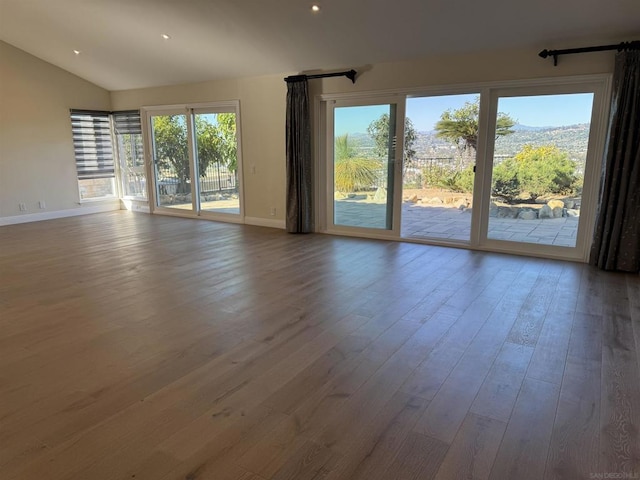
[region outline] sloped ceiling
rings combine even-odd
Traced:
[[[584,42],[602,42],[638,39],[640,35],[640,0],[538,0],[523,2],[508,0],[320,0],[320,13],[311,13],[311,1],[303,0],[0,0],[0,39],[109,90],[116,90],[195,82],[225,78],[359,66],[373,63],[412,59],[432,55],[516,48],[562,48],[582,46]],[[170,40],[163,40],[162,34],[171,35]]]

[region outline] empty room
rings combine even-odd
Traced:
[[[640,479],[640,4],[635,0],[540,2],[433,2],[166,0],[0,0],[0,479],[15,480],[434,480]]]

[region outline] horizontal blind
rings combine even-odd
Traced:
[[[123,111],[113,112],[114,127],[117,134],[142,134],[141,126],[140,113],[137,109],[130,111]]]
[[[71,116],[73,139],[78,177],[80,179],[112,178],[115,174],[114,158],[110,126],[110,112],[78,110],[71,110]]]

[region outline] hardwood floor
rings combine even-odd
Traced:
[[[4,480],[125,480],[399,480],[640,478],[640,276],[604,273],[586,265],[438,247],[317,235],[290,235],[280,230],[122,212],[0,227],[0,477]]]

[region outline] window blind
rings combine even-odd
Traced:
[[[115,170],[110,124],[110,112],[78,110],[70,110],[77,172],[79,179],[114,178]]]
[[[117,134],[142,134],[141,126],[140,113],[137,109],[130,111],[123,111],[113,112],[112,116],[114,121],[114,127]]]

